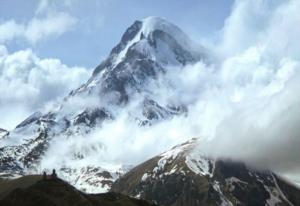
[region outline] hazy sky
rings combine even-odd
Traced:
[[[136,20],[144,18],[148,16],[160,16],[176,24],[195,39],[208,38],[214,38],[216,31],[220,30],[223,26],[225,18],[229,15],[233,0],[177,0],[155,0],[151,1],[145,0],[131,0],[127,1],[119,0],[87,0],[83,1],[75,0],[58,0],[50,1],[44,0],[40,1],[36,0],[0,0],[0,28],[6,23],[13,20],[16,24],[29,25],[32,20],[40,20],[51,19],[43,24],[51,27],[54,22],[60,17],[60,25],[52,31],[46,29],[43,31],[32,31],[33,33],[37,32],[44,33],[40,37],[36,33],[36,39],[20,38],[20,36],[4,42],[10,52],[16,51],[21,49],[32,48],[39,57],[44,58],[58,58],[68,65],[77,65],[87,67],[95,67],[108,53],[112,48],[120,39],[125,30]],[[2,33],[7,32],[0,29],[0,44]]]

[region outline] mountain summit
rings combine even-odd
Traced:
[[[72,95],[79,93],[90,92],[96,89],[100,90],[100,93],[105,94],[118,93],[120,102],[127,101],[129,97],[127,90],[135,90],[140,92],[145,90],[145,85],[147,81],[156,77],[166,71],[170,66],[182,66],[195,63],[201,60],[208,61],[208,55],[206,49],[194,42],[180,29],[176,26],[159,17],[149,17],[141,21],[135,21],[126,31],[123,35],[120,42],[113,48],[109,55],[94,71],[92,76],[87,83],[72,93]]]
[[[148,59],[164,65],[171,64],[175,64],[173,65],[192,63],[204,59],[205,53],[205,49],[191,40],[181,29],[161,18],[157,17],[149,17],[141,21],[135,21],[134,24],[129,27],[123,35],[119,44],[113,48],[108,58],[94,70],[94,75],[105,69],[113,68],[125,60],[134,60],[134,58],[143,59]]]

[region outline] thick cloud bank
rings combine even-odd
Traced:
[[[13,53],[8,53],[6,47],[0,45],[0,112],[1,116],[0,121],[0,127],[11,129],[13,128],[31,114],[50,101],[60,98],[64,96],[73,89],[85,82],[90,75],[90,71],[88,69],[79,67],[69,67],[65,65],[58,59],[41,59],[34,54],[31,50],[23,50]]]
[[[249,161],[256,165],[270,168],[280,172],[298,174],[300,169],[300,126],[300,96],[299,92],[300,86],[300,48],[297,44],[300,31],[299,25],[300,21],[300,1],[249,1],[236,1],[231,16],[227,19],[223,32],[223,41],[220,47],[221,53],[225,56],[220,73],[222,86],[220,91],[232,99],[230,106],[231,112],[217,125],[214,138],[208,145],[209,151],[218,156],[225,156]],[[218,95],[215,101],[226,107]]]

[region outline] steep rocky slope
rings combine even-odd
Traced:
[[[148,200],[162,205],[175,206],[218,205],[251,205],[255,206],[276,205],[300,205],[300,190],[289,184],[269,171],[259,171],[248,167],[243,163],[226,160],[213,160],[202,155],[194,148],[197,148],[197,139],[193,140],[178,146],[139,165],[123,176],[114,183],[111,190],[135,197]]]

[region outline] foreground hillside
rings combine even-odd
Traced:
[[[72,206],[96,206],[100,205],[111,206],[147,206],[154,205],[141,200],[131,198],[127,196],[112,192],[108,193],[98,194],[87,194],[79,191],[64,181],[60,179],[56,179],[42,180],[41,176],[26,176],[21,178],[13,180],[0,180],[0,205],[3,206]]]
[[[0,206],[31,205],[31,206],[40,205],[58,205],[62,206],[67,205],[114,205],[123,206],[127,205],[138,206],[140,205],[145,206],[155,204],[169,206],[200,206],[204,205],[213,206],[233,206],[237,205],[242,206],[296,206],[300,205],[300,190],[268,170],[259,171],[250,167],[244,163],[225,159],[214,160],[203,155],[198,149],[198,139],[193,139],[185,143],[174,147],[170,150],[152,158],[137,166],[121,177],[112,184],[111,192],[99,194],[88,194],[78,190],[61,179],[52,179],[42,180],[42,176],[38,175],[29,175],[18,178],[12,176],[7,178],[0,179]]]

